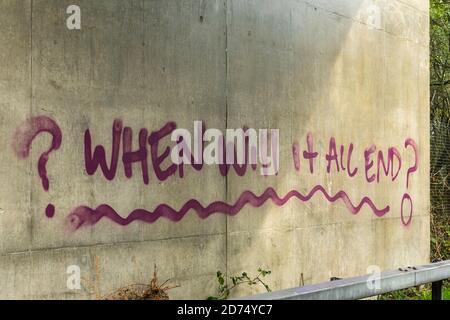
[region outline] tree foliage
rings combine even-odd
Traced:
[[[430,57],[431,101],[431,119],[448,122],[450,114],[449,115],[450,99],[449,91],[450,81],[450,0],[430,0]]]
[[[431,250],[432,260],[441,260],[450,258],[450,204],[450,0],[430,0],[430,110],[431,130],[430,134],[431,140],[430,186],[431,202]]]

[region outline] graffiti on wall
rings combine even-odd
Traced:
[[[168,122],[158,130],[151,132],[144,128],[140,130],[137,136],[137,148],[133,149],[133,130],[129,127],[124,127],[121,120],[115,120],[112,125],[111,153],[106,153],[108,148],[101,144],[94,146],[94,138],[88,128],[84,134],[84,157],[85,171],[87,175],[101,174],[108,181],[113,181],[117,176],[120,166],[128,179],[133,177],[133,164],[140,164],[143,183],[147,185],[153,180],[164,181],[172,177],[184,178],[185,166],[189,164],[195,171],[201,171],[205,164],[216,164],[220,175],[227,176],[232,172],[241,177],[252,171],[260,170],[265,175],[277,174],[279,165],[277,141],[279,136],[272,131],[271,144],[268,143],[266,131],[260,132],[260,138],[264,137],[262,145],[253,144],[250,134],[243,136],[241,148],[236,149],[236,144],[230,149],[226,139],[217,134],[214,144],[217,148],[211,148],[213,142],[207,143],[203,140],[198,140],[197,149],[208,151],[213,160],[197,161],[201,154],[186,147],[187,139],[175,134],[178,130],[176,122]],[[365,205],[378,217],[383,217],[392,210],[389,205],[377,206],[370,197],[365,196],[358,202],[352,201],[347,193],[342,190],[332,195],[322,185],[318,184],[305,194],[297,190],[292,190],[280,196],[273,187],[269,187],[261,194],[256,194],[250,190],[243,191],[236,201],[232,203],[216,201],[205,206],[197,199],[191,199],[184,203],[179,210],[167,204],[160,204],[152,211],[144,209],[135,209],[126,216],[122,216],[108,204],[102,204],[94,208],[83,205],[72,210],[67,217],[67,222],[73,230],[92,225],[105,218],[124,226],[136,221],[153,223],[162,217],[175,222],[181,220],[191,209],[203,220],[214,214],[237,215],[245,206],[260,207],[269,200],[277,206],[283,206],[292,199],[308,203],[316,194],[321,194],[330,204],[341,200],[350,213],[357,215]],[[361,174],[368,184],[379,183],[382,176],[386,177],[393,182],[398,179],[402,170],[406,173],[406,191],[410,186],[411,176],[418,170],[419,164],[418,146],[412,138],[406,138],[401,147],[403,151],[412,153],[414,162],[406,167],[399,148],[392,146],[386,151],[377,149],[376,145],[369,146],[364,151],[362,164],[356,164],[354,160],[355,144],[337,145],[335,137],[329,139],[328,150],[324,155],[327,175],[336,172],[346,174],[350,179]],[[38,160],[37,169],[44,191],[49,191],[50,185],[46,166],[52,152],[60,148],[63,138],[62,132],[56,121],[46,116],[37,116],[27,120],[18,127],[13,137],[12,147],[18,159],[25,159],[29,156],[33,141],[40,133],[49,133],[52,137],[51,147],[41,154]],[[314,146],[314,136],[308,132],[303,153],[298,140],[292,144],[292,170],[298,172],[305,170],[312,174],[316,171],[317,159],[321,156]],[[413,199],[407,191],[401,199],[400,214],[402,225],[407,226],[411,224],[413,215]],[[49,204],[45,210],[46,217],[51,218],[55,215],[55,205]],[[201,135],[208,136],[205,122],[197,122]],[[164,140],[172,135],[172,147]],[[170,166],[162,165],[168,159],[172,159]],[[249,133],[249,128],[243,128],[240,132]],[[258,160],[256,147],[259,147],[260,163]],[[271,153],[268,152],[268,144],[271,148]],[[173,159],[179,156],[180,162]],[[227,161],[231,158],[238,161]]]

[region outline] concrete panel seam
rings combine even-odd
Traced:
[[[222,236],[227,235],[223,232],[219,233],[200,235],[195,235],[175,237],[170,237],[158,239],[148,240],[118,241],[120,242],[106,243],[100,243],[88,245],[65,246],[49,248],[40,248],[28,250],[20,251],[7,252],[0,254],[0,257],[11,255],[20,255],[36,253],[52,251],[76,250],[81,249],[102,248],[107,247],[120,246],[124,246],[136,244],[143,244],[157,242],[166,242],[174,240],[189,239]]]

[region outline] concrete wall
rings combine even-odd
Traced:
[[[423,263],[429,260],[429,173],[428,0],[279,0],[160,0],[0,0],[0,180],[0,298],[91,298],[86,280],[80,291],[67,288],[67,266],[78,265],[84,278],[94,280],[97,268],[99,290],[103,295],[125,285],[150,281],[154,263],[159,267],[159,279],[172,278],[182,286],[171,291],[171,298],[205,298],[216,291],[216,271],[254,273],[259,266],[272,270],[268,283],[272,289],[284,288],[328,280],[331,276],[342,277],[365,274],[369,265],[378,265],[382,270]],[[172,120],[181,128],[193,129],[194,120],[203,120],[208,128],[280,128],[280,173],[266,178],[251,170],[239,177],[233,169],[224,177],[216,166],[204,166],[199,172],[185,165],[183,179],[178,172],[162,181],[156,178],[149,159],[149,184],[144,184],[139,163],[133,165],[133,178],[127,179],[120,160],[115,178],[108,181],[99,170],[93,175],[87,174],[84,161],[85,131],[89,128],[94,146],[102,144],[110,157],[114,118],[133,129],[133,146],[137,149],[139,129],[157,130]],[[189,199],[196,199],[205,206],[216,201],[232,204],[247,190],[258,196],[272,186],[280,197],[299,192],[284,204],[273,197],[257,208],[249,202],[234,216],[216,213],[202,220],[192,209],[178,222],[163,218],[150,223],[136,221],[124,227],[106,218],[72,231],[67,225],[71,212],[81,204],[93,208],[106,203],[124,217],[137,208],[153,211],[161,203],[179,210]],[[58,124],[62,134],[61,147],[51,153],[46,167],[50,184],[48,191],[44,190],[36,163],[53,140],[47,132],[33,136],[45,122],[23,122],[44,115]],[[366,176],[364,152],[373,145],[387,157],[389,148],[401,157],[402,166],[395,180],[381,172],[379,182],[368,179],[378,168],[377,153],[366,153],[374,164]],[[326,156],[331,138],[345,150],[339,172],[334,161],[328,173]],[[66,8],[73,3],[81,7],[81,30],[68,30]],[[308,160],[303,158],[309,132],[318,155],[311,174]],[[354,144],[350,165],[359,171],[350,178],[347,157],[350,144]],[[299,145],[300,169],[294,167],[293,144]],[[44,215],[49,202],[57,208],[52,219]],[[263,288],[241,288],[236,295],[260,292]],[[15,152],[33,142],[29,156]],[[160,149],[172,143],[167,138],[161,141]],[[414,207],[411,221],[409,198],[403,194],[408,194]],[[410,169],[418,159],[418,170]]]

